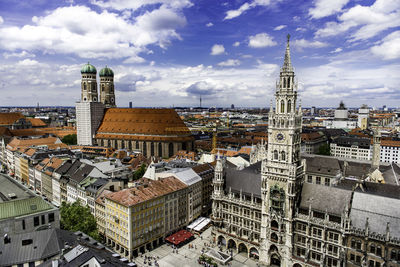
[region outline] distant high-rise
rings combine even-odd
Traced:
[[[129,108],[132,108],[132,101],[130,101],[129,104]]]

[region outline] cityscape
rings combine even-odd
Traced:
[[[191,1],[187,0],[98,0],[32,1],[0,0],[0,75],[0,164],[0,266],[88,266],[141,266],[322,267],[393,267],[400,266],[400,109],[399,101],[400,65],[400,0],[341,1],[321,0],[298,2],[286,0]]]

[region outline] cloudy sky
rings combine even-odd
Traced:
[[[337,106],[342,99],[348,107],[356,107],[364,103],[377,107],[383,105],[400,107],[400,0],[318,0],[310,1],[276,0],[95,0],[88,1],[70,0],[0,0],[0,106],[21,105],[60,105],[73,106],[80,96],[80,67],[88,61],[99,70],[106,65],[114,69],[117,94],[117,106],[125,107],[131,100],[134,106],[198,106],[200,94],[205,106],[267,107],[273,95],[284,53],[287,33],[291,34],[292,61],[296,72],[303,106]]]

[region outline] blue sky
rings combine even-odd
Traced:
[[[348,107],[357,107],[364,103],[376,107],[383,106],[400,107],[400,0],[369,0],[365,1],[337,0],[294,1],[252,0],[96,0],[89,1],[0,0],[0,89],[1,93],[0,106],[17,105],[73,105],[80,98],[80,67],[89,60],[99,70],[106,65],[114,70],[118,106],[127,106],[130,100],[134,106],[198,106],[200,94],[206,106],[267,107],[273,95],[284,53],[287,33],[291,34],[292,61],[296,72],[300,97],[304,106],[337,106],[342,99]]]

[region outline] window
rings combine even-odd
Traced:
[[[278,160],[278,151],[276,150],[274,150],[274,160]]]
[[[330,178],[325,178],[325,186],[329,186],[330,184]]]
[[[313,232],[312,230],[313,236],[318,237],[322,237],[322,230],[318,228],[313,227]]]
[[[316,180],[316,184],[321,184],[321,177],[318,177],[317,175]]]
[[[297,247],[296,251],[296,255],[299,256],[304,256],[305,254],[305,248]]]
[[[313,252],[311,252],[311,259],[315,261],[318,261],[318,263],[321,259],[321,254]]]
[[[33,243],[33,240],[31,239],[24,239],[26,240],[22,240],[22,246],[24,246],[29,245]]]
[[[307,176],[307,181],[308,183],[312,183],[312,176],[310,175]]]
[[[287,111],[289,113],[290,113],[292,109],[291,106],[291,100],[288,100]]]
[[[361,242],[360,240],[352,239],[351,242],[351,248],[360,250],[361,248]]]
[[[313,240],[312,243],[312,247],[315,249],[320,250],[321,248],[321,241]]]
[[[336,259],[328,258],[327,262],[328,266],[328,267],[332,267],[337,266],[337,262],[338,263]]]
[[[284,161],[285,161],[285,152],[283,151],[281,151],[281,160]]]
[[[297,227],[296,227],[298,231],[305,232],[306,232],[306,228],[307,226],[306,225],[301,223],[297,223]]]
[[[55,213],[51,213],[49,214],[48,215],[48,220],[49,224],[50,222],[54,222],[55,219],[54,214]]]
[[[26,229],[25,220],[22,220],[22,229],[25,230]]]
[[[285,105],[284,100],[281,100],[281,113],[284,113],[285,109]]]
[[[39,216],[35,216],[34,219],[34,226],[38,226],[39,224]]]
[[[45,224],[45,215],[43,215],[45,214],[41,215],[41,224]]]

